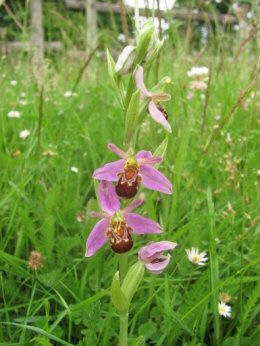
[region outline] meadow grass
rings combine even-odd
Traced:
[[[173,99],[166,105],[173,131],[168,137],[168,148],[161,168],[174,184],[174,194],[170,196],[143,190],[146,195],[146,203],[139,212],[160,222],[164,229],[166,239],[179,243],[170,265],[164,274],[155,277],[147,273],[144,284],[138,291],[133,301],[129,326],[130,342],[143,334],[146,345],[258,345],[260,337],[259,320],[259,229],[259,169],[260,101],[257,92],[257,52],[250,47],[236,57],[240,43],[228,47],[229,42],[215,43],[203,52],[195,52],[172,31],[170,40],[161,54],[159,68],[150,71],[148,84],[152,86],[158,76],[168,75],[172,82],[165,87]],[[1,61],[0,72],[1,102],[0,106],[1,120],[0,184],[1,188],[0,215],[1,235],[0,267],[1,306],[0,345],[116,345],[118,338],[118,317],[110,301],[110,286],[117,267],[117,258],[108,245],[91,258],[85,258],[85,242],[96,221],[88,213],[99,208],[92,178],[93,171],[105,163],[117,159],[106,147],[109,141],[120,146],[124,137],[122,111],[116,100],[103,55],[96,54],[79,83],[74,96],[65,98],[64,93],[73,88],[83,62],[70,60],[63,55],[52,58],[48,61],[42,94],[33,74],[29,59],[25,56],[9,56]],[[191,100],[187,97],[189,93],[187,72],[191,66],[205,66],[211,67],[210,88],[205,98],[198,91]],[[139,132],[139,149],[155,150],[165,138],[164,131],[148,117]],[[208,252],[209,260],[205,267],[194,266],[188,260],[184,250],[193,246]],[[226,319],[218,314],[219,293],[231,294],[232,316]],[[138,249],[149,241],[160,240],[161,236],[147,235],[134,238],[135,244],[129,256],[130,264],[136,261]],[[27,266],[31,250],[40,251],[44,257],[43,267],[35,272]],[[7,113],[15,109],[22,113],[19,119],[9,118]],[[27,128],[31,133],[25,140],[19,138],[19,132]],[[42,98],[42,123],[39,125],[39,106]],[[18,85],[12,86],[10,80],[16,80]],[[79,172],[74,172],[70,167],[77,167]],[[76,219],[81,212],[81,223]]]

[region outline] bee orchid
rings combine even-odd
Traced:
[[[139,252],[139,260],[144,263],[145,267],[150,271],[156,274],[159,274],[166,268],[170,261],[171,256],[168,254],[167,256],[163,255],[164,250],[165,251],[172,250],[177,246],[177,244],[172,242],[167,241],[163,241],[159,242],[151,243],[146,246],[141,248]]]
[[[127,153],[120,149],[114,144],[109,144],[108,148],[122,158],[116,162],[109,163],[98,169],[92,174],[94,179],[116,182],[116,192],[118,196],[128,198],[134,197],[138,191],[139,186],[142,184],[147,188],[168,194],[172,194],[172,183],[161,173],[157,169],[153,167],[153,165],[162,161],[161,157],[153,156],[151,152],[142,150],[135,154],[131,151]]]
[[[92,212],[91,215],[101,219],[94,227],[87,240],[86,256],[89,257],[93,255],[110,240],[112,250],[117,253],[123,253],[128,251],[132,248],[133,244],[132,234],[161,233],[162,231],[161,226],[156,222],[150,219],[131,212],[144,202],[142,199],[137,199],[131,203],[128,207],[123,210],[120,209],[120,201],[115,191],[115,187],[111,182],[105,181],[101,181],[99,188],[100,201],[102,210],[102,212]]]
[[[155,93],[150,91],[149,92],[144,83],[144,74],[143,69],[140,65],[136,70],[135,75],[135,79],[137,88],[141,91],[143,99],[148,98],[150,99],[148,107],[149,111],[150,114],[154,121],[158,122],[159,123],[170,132],[172,132],[171,127],[168,121],[168,115],[165,109],[161,106],[161,102],[170,100],[171,96],[169,94],[163,93]]]

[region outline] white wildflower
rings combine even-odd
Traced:
[[[11,80],[10,83],[12,86],[15,86],[19,83],[15,80]]]
[[[125,35],[122,33],[121,32],[118,36],[118,41],[122,42],[123,43],[127,42],[126,41]]]
[[[72,172],[77,173],[79,172],[79,169],[77,167],[73,166],[72,165],[71,170]]]
[[[230,133],[228,132],[226,136],[226,141],[227,143],[231,143],[232,142],[232,138]]]
[[[12,110],[8,112],[8,117],[11,118],[20,118],[21,114],[20,112],[15,110]]]
[[[197,248],[192,247],[191,249],[187,249],[185,250],[188,256],[189,261],[193,263],[194,264],[201,266],[203,266],[207,263],[203,263],[206,262],[208,259],[207,254],[208,253],[204,252],[199,253],[199,249]]]
[[[231,307],[224,302],[222,300],[219,304],[219,314],[222,316],[226,317],[230,317],[231,315]]]
[[[20,105],[25,106],[28,104],[27,100],[22,99],[19,101]]]
[[[69,98],[77,95],[76,94],[76,93],[73,92],[69,90],[64,93],[64,97]]]
[[[208,67],[192,67],[190,71],[187,72],[188,77],[194,78],[206,76],[208,75],[209,71]]]
[[[19,135],[19,136],[21,139],[25,139],[30,135],[30,131],[26,129],[22,131],[21,131]]]

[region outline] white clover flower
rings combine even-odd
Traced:
[[[64,93],[64,97],[69,98],[77,95],[77,94],[69,90]]]
[[[119,41],[123,43],[127,42],[126,41],[125,35],[122,33],[121,32],[118,36],[117,40],[118,38],[118,42]]]
[[[19,101],[20,105],[25,106],[28,104],[27,100],[22,99]]]
[[[72,172],[77,173],[79,172],[79,169],[77,167],[73,166],[72,165],[71,170]]]
[[[239,31],[240,29],[240,28],[239,24],[235,24],[233,27],[233,28],[235,31]]]
[[[219,304],[219,314],[224,317],[230,317],[231,315],[231,307],[224,302],[222,300]]]
[[[201,266],[203,266],[207,263],[205,263],[208,259],[206,252],[203,252],[199,253],[199,249],[197,248],[192,247],[191,249],[187,249],[185,250],[188,256],[189,261],[193,263],[194,264]]]
[[[10,83],[12,86],[15,86],[19,83],[15,80],[11,80]]]
[[[202,67],[192,67],[190,71],[187,72],[188,77],[194,78],[206,76],[208,75],[209,71],[208,67],[204,67],[206,66]]]
[[[25,139],[30,135],[30,131],[26,129],[22,131],[21,131],[19,135],[19,136],[21,139]]]
[[[8,112],[8,117],[11,118],[20,118],[21,114],[20,112],[15,110],[12,110]]]
[[[26,97],[26,93],[25,92],[21,92],[20,95],[23,99],[24,98]]]

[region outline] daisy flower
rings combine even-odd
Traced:
[[[231,307],[222,301],[219,304],[219,314],[224,317],[230,317],[231,315]]]
[[[24,130],[22,130],[19,135],[19,136],[21,139],[25,139],[30,135],[30,131],[26,129]]]
[[[185,250],[188,256],[189,261],[193,263],[194,264],[201,266],[203,266],[207,263],[205,263],[208,259],[206,252],[203,252],[199,253],[199,249],[197,248],[192,247],[191,249],[187,249]]]

